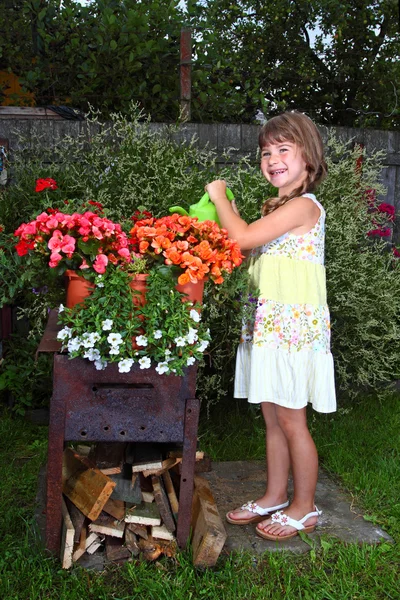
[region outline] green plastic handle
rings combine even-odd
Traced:
[[[208,192],[206,192],[199,201],[198,206],[203,206],[209,202],[210,200]],[[234,195],[232,191],[228,188],[226,188],[226,195],[229,201],[230,199],[230,201],[234,200]]]
[[[170,213],[177,213],[183,216],[189,216],[188,212],[183,208],[179,206],[173,206],[175,207],[170,207],[169,210]]]

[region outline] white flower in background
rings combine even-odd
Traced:
[[[85,332],[82,336],[82,344],[84,348],[93,348],[95,344],[95,342],[99,340],[100,336],[95,332],[91,333]]]
[[[100,360],[96,360],[94,364],[95,364],[96,371],[97,370],[104,370],[107,366],[107,361],[106,361],[102,359],[98,359]]]
[[[128,358],[118,362],[118,369],[120,373],[128,373],[130,370],[134,362],[133,359]]]
[[[182,347],[186,345],[186,339],[183,337],[178,337],[174,339],[175,342],[178,347],[180,346]]]
[[[110,351],[109,349],[109,354],[112,355],[116,355],[120,354],[120,351],[119,346],[111,346]]]
[[[191,344],[195,343],[198,339],[197,330],[193,328],[189,328],[189,332],[186,337],[187,342],[190,344]]]
[[[63,306],[65,305],[61,304],[60,303],[58,311],[59,313],[63,312],[65,307]]]
[[[94,361],[96,361],[100,359],[100,353],[98,349],[91,348],[84,353],[83,357],[88,359],[93,362]]]
[[[147,346],[148,342],[147,338],[145,336],[141,335],[140,335],[136,337],[136,344],[139,346]]]
[[[161,330],[156,330],[153,335],[154,337],[154,339],[159,339],[161,338],[163,334]]]
[[[142,357],[138,362],[140,365],[140,369],[145,369],[150,368],[151,364],[151,359],[148,357]]]
[[[165,361],[168,362],[172,360],[171,355],[171,351],[168,349],[166,349],[165,352]]]
[[[116,346],[121,344],[123,342],[121,334],[117,333],[110,333],[107,338],[107,340],[112,346]]]
[[[72,332],[71,328],[67,327],[65,327],[59,331],[57,335],[57,339],[62,341],[68,338],[68,339],[71,338],[72,334]]]
[[[193,365],[195,362],[195,358],[193,356],[189,356],[191,357],[188,357],[187,362],[187,366]]]
[[[209,341],[205,340],[200,340],[200,343],[197,348],[200,352],[204,352],[207,347],[208,347],[209,343]]]
[[[159,362],[157,365],[156,369],[155,369],[158,373],[160,375],[169,371],[168,363],[166,362]]]
[[[105,319],[107,320],[102,321],[102,330],[105,331],[110,331],[113,324],[113,320],[109,319]]]
[[[195,309],[191,309],[189,315],[190,313],[190,317],[197,323],[200,322],[201,318],[201,316]]]
[[[68,342],[67,347],[69,352],[71,352],[78,351],[82,343],[81,339],[77,337],[78,338],[71,338]]]
[[[99,282],[98,284],[97,282],[97,287],[102,288],[104,287],[104,283],[103,282]]]

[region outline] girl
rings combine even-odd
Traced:
[[[330,321],[326,298],[324,259],[324,233],[325,211],[312,192],[326,175],[322,141],[316,126],[306,115],[295,112],[287,112],[269,120],[262,128],[259,136],[262,175],[279,191],[279,197],[267,200],[261,209],[263,217],[249,225],[240,218],[235,207],[226,199],[226,181],[218,180],[207,185],[206,189],[215,205],[222,225],[231,237],[238,241],[243,251],[250,251],[248,264],[251,286],[260,290],[254,324],[245,324],[237,356],[235,383],[235,397],[248,399],[250,403],[260,403],[266,426],[267,484],[264,496],[227,514],[228,522],[240,525],[258,522],[256,532],[263,538],[280,541],[295,536],[301,530],[307,533],[314,530],[320,513],[314,503],[318,469],[317,451],[308,429],[306,419],[306,406],[309,401],[316,411],[328,413],[336,410],[333,363],[330,347]],[[291,467],[295,494],[289,507],[287,496],[288,474]]]

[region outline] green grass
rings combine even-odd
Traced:
[[[189,550],[178,554],[177,560],[163,559],[155,563],[132,563],[119,567],[109,566],[103,574],[76,567],[63,572],[58,561],[45,553],[35,531],[33,516],[38,472],[45,460],[47,428],[34,426],[3,411],[0,419],[0,597],[9,600],[72,600],[129,599],[170,600],[209,599],[238,600],[279,599],[330,600],[398,598],[400,594],[397,574],[400,557],[398,546],[386,543],[378,546],[344,544],[331,537],[322,537],[321,547],[312,547],[307,555],[298,556],[281,553],[267,553],[260,557],[247,554],[221,556],[215,568],[204,571],[193,568]],[[381,400],[371,397],[332,416],[310,414],[310,422],[323,465],[352,494],[354,502],[367,511],[369,518],[391,533],[396,541],[400,541],[399,520],[400,477],[399,468],[399,441],[400,397],[388,394]],[[264,457],[264,435],[262,421],[256,409],[235,401],[229,409],[214,410],[210,419],[202,419],[200,446],[217,460],[260,459]]]

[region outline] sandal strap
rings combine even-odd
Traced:
[[[289,505],[289,500],[284,503],[273,507],[262,508],[255,502],[252,500],[241,506],[241,510],[246,510],[253,513],[261,516],[265,516],[270,514],[280,509],[285,508]]]
[[[283,526],[293,526],[296,530],[300,531],[305,528],[303,523],[307,521],[311,517],[318,517],[323,513],[316,506],[315,508],[316,510],[311,512],[307,514],[300,520],[296,520],[286,515],[283,511],[279,511],[273,514],[271,518],[271,523],[278,523]]]

